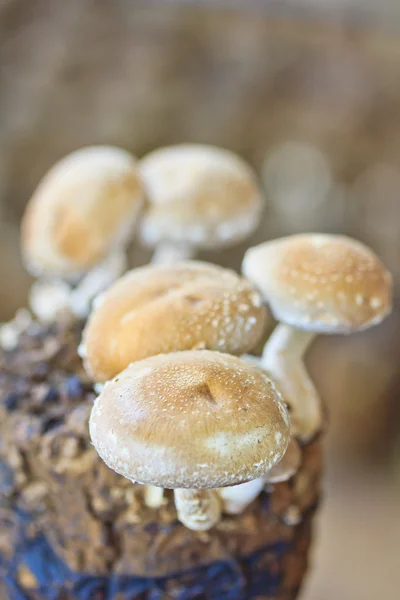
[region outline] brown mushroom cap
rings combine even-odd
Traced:
[[[27,267],[33,274],[72,278],[84,273],[107,256],[110,251],[128,239],[133,235],[134,225],[143,201],[143,194],[134,156],[118,148],[97,146],[80,149],[67,156],[55,165],[42,180],[28,204],[22,223],[22,250]]]
[[[86,368],[96,381],[108,381],[132,362],[157,354],[196,348],[204,348],[236,354],[240,354],[254,347],[265,329],[266,312],[260,295],[251,284],[232,271],[206,263],[190,261],[171,266],[148,266],[130,271],[112,286],[95,306],[84,331],[82,345]]]
[[[105,386],[93,407],[90,420],[90,435],[96,450],[109,467],[131,480],[168,488],[215,488],[239,484],[261,476],[280,460],[286,451],[290,436],[288,415],[279,394],[265,373],[230,355],[205,350],[180,352],[155,356],[131,365]]]
[[[172,146],[160,149],[147,155],[138,163],[149,203],[149,207],[141,223],[141,235],[145,244],[152,247],[162,242],[186,244],[200,248],[215,248],[235,243],[247,237],[257,226],[262,208],[262,196],[253,171],[240,157],[226,150],[211,146],[193,145]]]
[[[345,333],[369,327],[380,321],[391,311],[391,275],[373,252],[367,247],[359,242],[345,236],[316,234],[302,234],[271,241],[250,249],[246,252],[243,263],[243,273],[259,287],[277,320],[300,329],[317,332],[338,333]]]

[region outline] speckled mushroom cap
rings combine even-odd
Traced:
[[[246,252],[243,263],[243,273],[259,287],[277,320],[304,330],[331,333],[345,333],[369,327],[379,322],[391,311],[391,275],[373,252],[367,247],[359,242],[347,237],[338,235],[302,234],[271,241],[250,249]]]
[[[42,180],[28,204],[22,223],[22,251],[27,268],[34,274],[70,278],[74,278],[84,273],[107,256],[114,247],[118,247],[133,235],[135,222],[143,203],[143,193],[134,156],[119,148],[98,146],[84,148],[70,154],[55,165]]]
[[[250,235],[258,223],[262,206],[262,196],[254,172],[240,157],[226,150],[210,146],[196,145],[178,145],[157,150],[144,157],[139,164],[149,205],[141,224],[141,236],[145,244],[152,247],[162,242],[186,244],[200,248],[214,248],[236,243]]]
[[[83,339],[80,351],[85,359],[85,367],[94,379],[100,382],[109,380],[133,362],[157,354],[196,348],[204,348],[236,354],[240,354],[254,347],[264,331],[266,315],[261,296],[251,284],[232,271],[206,263],[191,261],[169,266],[148,266],[131,271],[121,278],[96,302],[83,334]]]
[[[233,356],[211,351],[186,351],[160,355],[132,364],[105,387],[93,406],[90,421],[90,434],[95,448],[106,464],[120,474],[134,481],[169,488],[215,488],[239,484],[261,476],[280,460],[286,451],[290,436],[288,415],[274,386],[263,372]]]

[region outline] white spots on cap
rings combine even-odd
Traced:
[[[119,442],[119,438],[112,430],[108,432],[107,437],[108,441],[114,446],[117,446]],[[99,415],[100,414],[97,410],[97,414]]]
[[[382,305],[382,300],[378,297],[372,297],[370,300],[370,307],[373,309],[379,309]]]
[[[310,292],[306,295],[307,300],[313,301],[319,294],[318,290],[314,289],[316,290],[314,290]]]
[[[253,292],[250,297],[251,302],[253,306],[254,307],[258,308],[262,306],[263,302],[262,298],[260,294],[256,292]]]
[[[122,446],[120,449],[120,453],[122,458],[123,459],[127,461],[129,460],[130,456],[130,454],[128,449],[126,446]]]
[[[256,317],[249,317],[247,320],[245,327],[245,328],[247,331],[251,330],[256,323],[257,321]]]
[[[281,432],[275,432],[274,437],[277,444],[280,445],[281,441],[282,441],[282,437],[283,437]]]
[[[86,345],[82,342],[78,345],[77,352],[79,357],[83,359],[86,358]]]
[[[252,279],[260,288],[275,317],[279,321],[312,331],[339,332],[356,330],[370,326],[374,311],[388,312],[390,308],[390,279],[385,268],[374,255],[370,249],[352,239],[336,235],[320,235],[316,238],[309,234],[301,234],[268,242],[252,249],[244,262],[244,273]],[[370,304],[372,297],[381,298],[381,305],[374,303]],[[314,244],[318,237],[322,244]]]

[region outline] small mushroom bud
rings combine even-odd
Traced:
[[[54,318],[58,310],[67,308],[79,316],[86,315],[90,302],[97,293],[106,287],[125,270],[125,247],[133,237],[134,229],[143,201],[143,194],[134,157],[119,148],[98,146],[80,149],[67,156],[55,165],[42,180],[28,204],[22,223],[22,252],[27,269],[41,280],[32,290],[31,304],[33,309],[38,311],[38,317],[50,320]],[[67,284],[71,295],[70,302],[64,288]],[[54,284],[54,292],[48,289]],[[42,282],[45,290],[39,289]]]
[[[220,503],[216,489],[256,479],[273,467],[283,456],[289,442],[289,419],[279,394],[264,372],[233,356],[206,350],[193,350],[155,356],[132,364],[107,385],[94,403],[89,424],[92,441],[97,451],[106,464],[126,478],[145,484],[174,489],[179,517],[186,526],[195,530],[205,530],[217,523],[220,513]]]
[[[318,333],[349,333],[365,329],[378,323],[387,316],[391,309],[391,276],[375,254],[365,245],[345,236],[316,234],[301,234],[268,242],[247,251],[243,263],[243,273],[258,286],[276,319],[280,322],[266,343],[260,365],[270,373],[292,410],[293,433],[305,442],[309,440],[323,427],[323,413],[319,397],[303,363],[303,356],[312,341]]]
[[[148,206],[141,224],[140,234],[144,244],[152,248],[157,247],[152,262],[159,264],[169,264],[195,256],[200,249],[214,249],[234,245],[249,236],[255,229],[259,222],[263,202],[261,190],[253,170],[238,156],[224,149],[204,145],[186,144],[158,149],[144,157],[139,163],[139,167],[148,201]]]

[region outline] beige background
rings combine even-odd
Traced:
[[[295,231],[317,230],[349,233],[371,244],[395,273],[397,299],[400,279],[400,13],[398,2],[346,1],[236,2],[242,9],[216,8],[216,3],[138,2],[131,0],[0,0],[0,320],[8,319],[25,302],[29,281],[19,259],[18,226],[24,205],[43,174],[60,156],[82,145],[97,143],[118,144],[140,155],[159,145],[190,141],[213,143],[231,148],[246,157],[262,175],[267,193],[267,207],[264,220],[251,243]],[[392,600],[398,596],[399,505],[399,465],[396,450],[399,438],[399,389],[400,316],[397,307],[392,317],[379,329],[347,338],[319,338],[310,353],[309,365],[332,415],[328,451],[327,497],[320,522],[321,536],[315,555],[315,567],[304,600]],[[222,264],[239,267],[246,244],[210,257]],[[137,246],[132,253],[134,265],[145,261],[148,257]]]

